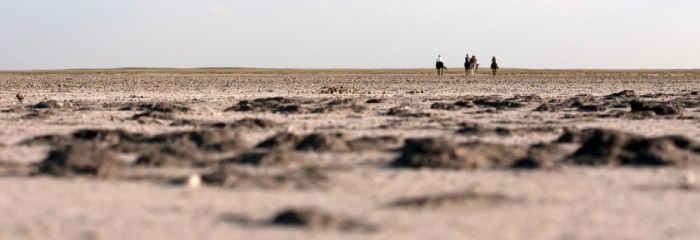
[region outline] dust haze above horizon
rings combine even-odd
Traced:
[[[26,0],[0,0],[0,27],[5,31],[0,40],[0,70],[142,67],[243,67],[270,68],[430,68],[439,54],[443,56],[448,67],[462,66],[465,53],[475,54],[484,67],[494,55],[502,67],[532,68],[582,68],[625,69],[700,68],[700,13],[700,1],[684,0],[665,1],[643,0],[503,0],[485,1],[463,0],[352,0],[304,0],[294,1],[272,0],[106,0],[100,1],[78,0],[52,1]]]

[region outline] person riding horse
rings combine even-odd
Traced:
[[[469,62],[470,63],[469,68],[470,75],[475,76],[478,69],[478,65],[477,60],[475,56],[476,55],[472,55],[472,56]]]
[[[497,70],[498,68],[499,70],[499,67],[496,61],[495,55],[492,59],[491,67],[492,73],[495,77]]]
[[[469,54],[466,54],[464,66],[465,70],[465,74],[468,75],[469,73],[470,61]]]
[[[442,55],[439,55],[437,60],[436,61],[436,68],[438,76],[442,76],[444,72],[444,70],[446,70],[448,69],[444,66],[443,59],[441,56]]]

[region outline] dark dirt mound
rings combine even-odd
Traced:
[[[293,151],[281,150],[274,150],[270,151],[257,151],[245,153],[228,160],[221,163],[228,163],[249,164],[257,166],[278,166],[291,167],[303,165],[307,162],[305,156],[301,153]]]
[[[40,119],[46,119],[56,114],[51,110],[47,110],[49,109],[45,110],[32,110],[28,113],[21,117],[21,119],[29,120]]]
[[[176,148],[182,148],[187,149],[193,146],[197,149],[206,151],[223,152],[231,152],[245,150],[247,149],[247,144],[246,142],[237,131],[226,129],[217,129],[215,130],[204,130],[194,131],[176,132],[160,134],[144,140],[143,143],[152,144],[164,144]]]
[[[348,112],[361,113],[366,111],[368,107],[356,103],[355,100],[349,99],[345,99],[341,100],[337,99],[330,102],[324,106],[313,109],[311,113],[318,113],[341,112]]]
[[[400,142],[399,138],[392,136],[366,137],[368,136],[348,140],[342,133],[316,133],[303,136],[286,132],[281,132],[257,144],[256,148],[278,149],[308,151],[318,151],[322,152],[335,151],[343,152],[344,151],[365,151],[380,150],[392,147]]]
[[[558,105],[563,108],[577,108],[586,105],[595,105],[600,104],[600,99],[594,96],[587,94],[581,94],[565,100],[559,103]]]
[[[133,115],[131,119],[134,120],[152,119],[173,120],[177,117],[171,112],[151,111],[147,111],[137,114]]]
[[[525,106],[525,105],[519,102],[514,101],[510,100],[504,100],[502,97],[498,96],[488,96],[484,97],[478,97],[472,102],[477,105],[502,109],[511,108],[519,108]]]
[[[460,128],[455,132],[459,134],[472,135],[482,135],[493,134],[505,136],[514,135],[522,135],[537,132],[551,133],[552,132],[558,131],[559,127],[545,127],[523,128],[518,128],[496,127],[478,123],[471,123],[465,122],[458,125]]]
[[[373,99],[369,99],[364,103],[369,104],[376,104],[384,102],[384,100],[382,99],[371,98]]]
[[[244,151],[248,149],[248,144],[236,131],[228,129],[216,129],[176,132],[166,133],[148,137],[140,134],[129,133],[122,130],[115,130],[86,129],[76,131],[69,135],[45,135],[22,141],[21,145],[47,144],[56,148],[60,148],[82,142],[90,142],[110,151],[135,154],[139,156],[135,165],[158,167],[170,167],[209,164],[212,160],[208,159],[208,155]]]
[[[172,122],[169,126],[192,126],[206,128],[224,128],[235,129],[258,130],[262,130],[278,128],[282,125],[271,120],[256,118],[245,118],[232,122],[216,122],[196,120],[186,119],[178,119]]]
[[[95,142],[75,142],[75,143],[52,150],[44,160],[37,165],[37,174],[47,174],[57,176],[84,175],[98,177],[109,177],[115,174],[118,166],[123,165],[117,157],[115,153]]]
[[[561,106],[560,108],[558,105],[550,103],[543,103],[533,110],[533,111],[544,112],[555,112],[561,110]]]
[[[603,105],[585,105],[578,107],[578,111],[587,112],[602,112],[607,110],[607,108]]]
[[[657,166],[672,165],[681,166],[700,161],[700,156],[691,149],[695,144],[691,141],[682,137],[670,137],[646,138],[613,130],[595,129],[591,135],[573,155],[570,160],[575,164],[580,165],[621,165],[644,166]]]
[[[353,151],[363,151],[382,150],[390,148],[395,146],[401,143],[402,139],[398,137],[392,136],[387,136],[371,137],[366,136],[350,140],[348,143],[349,148]]]
[[[329,230],[352,231],[373,231],[377,228],[370,224],[363,223],[355,219],[334,215],[316,208],[312,208],[296,208],[286,209],[278,213],[271,219],[270,224],[291,227],[297,227],[312,230]]]
[[[602,118],[624,118],[634,120],[641,120],[658,117],[657,116],[657,114],[653,111],[635,111],[637,112],[622,111],[614,110],[609,112],[596,115],[597,117]]]
[[[217,171],[202,176],[202,180],[206,185],[236,188],[261,188],[276,189],[283,188],[304,189],[325,188],[330,179],[322,169],[314,168],[306,168],[299,170],[294,170],[278,174],[252,174],[241,171],[229,166],[224,165]]]
[[[463,107],[457,105],[454,103],[436,102],[432,104],[431,104],[430,108],[433,109],[439,110],[443,110],[454,111],[459,110]]]
[[[339,151],[349,151],[350,147],[344,135],[340,133],[313,133],[305,137],[296,145],[295,149],[303,151],[318,151],[322,152]]]
[[[432,115],[429,113],[418,112],[407,106],[399,106],[391,108],[384,114],[389,116],[404,117],[428,117]]]
[[[259,148],[282,149],[292,149],[300,143],[305,137],[292,133],[286,132],[281,132],[259,143],[254,147]]]
[[[556,142],[561,143],[582,143],[588,140],[593,135],[594,129],[586,129],[582,130],[570,128],[566,128],[565,130],[564,128],[564,132],[556,141]]]
[[[614,99],[618,99],[623,98],[621,99],[630,98],[636,98],[637,96],[634,90],[624,90],[619,92],[604,96],[604,99],[609,100]]]
[[[424,139],[408,139],[401,151],[401,155],[390,165],[397,167],[422,168],[468,169],[508,167],[514,163],[513,162],[526,156],[527,149],[522,147],[477,142],[460,145],[448,140],[437,138],[426,138]]]
[[[505,100],[508,100],[506,101],[525,102],[541,102],[545,100],[541,97],[537,95],[516,95],[512,97]]]
[[[371,92],[358,89],[359,88],[341,86],[337,87],[331,86],[323,86],[321,89],[320,93],[323,94],[368,94]]]
[[[60,109],[64,107],[64,103],[54,100],[45,100],[47,101],[43,101],[29,107],[40,109]]]
[[[631,112],[652,111],[657,115],[674,115],[681,114],[683,109],[680,107],[673,104],[662,102],[650,102],[634,101],[630,101]]]
[[[221,128],[233,128],[253,130],[260,130],[276,128],[282,126],[278,123],[270,120],[265,119],[253,118],[243,118],[245,119],[238,120],[230,123],[218,122],[209,124],[205,124],[204,127]]]
[[[490,207],[514,201],[512,198],[499,194],[481,194],[470,191],[463,192],[451,193],[429,196],[416,197],[399,199],[390,204],[390,206],[397,207],[424,208],[429,208],[433,209],[450,207],[471,208],[477,208]]]
[[[294,99],[287,98],[281,97],[273,97],[269,98],[261,98],[255,99],[251,101],[247,100],[238,101],[237,105],[230,107],[223,111],[243,111],[264,112],[287,113],[298,113],[305,112],[307,109],[301,106],[301,101]]]
[[[134,102],[127,103],[121,104],[117,107],[119,111],[139,111],[152,112],[175,113],[188,113],[191,109],[190,107],[183,103],[159,102],[154,103]]]

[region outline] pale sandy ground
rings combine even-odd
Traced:
[[[0,179],[0,239],[700,239],[700,191],[684,190],[677,187],[683,176],[691,172],[700,177],[700,166],[654,168],[566,166],[553,171],[398,169],[385,166],[398,155],[393,151],[374,152],[309,154],[309,158],[321,164],[345,166],[344,170],[331,172],[331,185],[322,189],[277,189],[204,187],[193,189],[158,181],[36,176],[4,174]],[[283,124],[283,128],[301,133],[324,132],[342,132],[352,137],[393,135],[404,138],[425,137],[443,137],[460,142],[478,140],[517,145],[552,141],[560,135],[556,132],[520,135],[475,137],[455,134],[460,122],[477,122],[495,126],[516,127],[557,126],[580,128],[598,127],[621,130],[646,136],[683,135],[700,142],[700,112],[686,108],[682,117],[635,120],[620,118],[561,118],[566,114],[581,114],[572,110],[542,113],[531,111],[539,104],[493,113],[474,114],[475,109],[452,111],[433,110],[428,107],[435,102],[453,102],[466,95],[501,95],[505,97],[534,94],[547,98],[564,98],[583,93],[601,96],[627,89],[635,90],[638,95],[650,93],[686,93],[700,90],[700,75],[594,75],[480,76],[474,78],[452,75],[439,78],[427,75],[178,75],[156,74],[114,75],[0,75],[0,109],[8,109],[19,106],[13,95],[24,92],[26,106],[47,99],[88,102],[98,106],[104,103],[143,101],[185,102],[194,109],[182,118],[223,121],[231,121],[248,117],[267,119]],[[152,134],[192,128],[168,126],[168,122],[142,124],[129,118],[137,112],[94,109],[90,111],[59,110],[45,119],[21,119],[25,113],[0,112],[0,163],[28,163],[42,161],[49,147],[15,145],[21,140],[45,134],[65,134],[83,128],[109,128]],[[363,104],[369,98],[385,99],[381,104],[366,104],[370,110],[359,113],[348,112],[291,114],[236,112],[222,111],[242,100],[274,96],[301,97],[323,103],[338,98],[352,98]],[[243,224],[230,219],[241,215],[255,222],[267,221],[283,208],[310,206],[376,226],[374,231],[309,230],[258,224]],[[432,209],[395,208],[387,205],[401,198],[464,191],[504,194],[514,200],[492,206],[472,207],[460,206]],[[402,105],[433,115],[420,118],[404,118],[382,115],[390,108]],[[244,131],[247,142],[254,144],[274,134],[276,130]],[[342,86],[356,89],[363,93],[343,94],[321,94],[322,86]],[[197,169],[157,169],[160,174],[183,176]]]

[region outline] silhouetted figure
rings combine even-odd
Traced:
[[[472,55],[472,56],[469,62],[470,62],[469,68],[469,72],[471,76],[475,76],[478,69],[478,65],[477,60],[475,56],[476,55]]]
[[[491,67],[492,73],[495,76],[497,73],[497,69],[499,69],[499,67],[496,61],[495,55],[492,59]]]
[[[466,54],[464,66],[465,70],[465,74],[467,75],[469,74],[469,70],[470,62],[469,54]]]
[[[438,76],[442,76],[444,74],[444,70],[446,70],[448,69],[444,66],[443,59],[441,56],[442,55],[439,55],[437,60],[436,61],[436,68]]]

